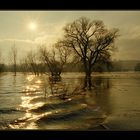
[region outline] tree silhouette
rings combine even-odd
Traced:
[[[11,52],[12,58],[13,68],[14,74],[16,77],[17,67],[17,49],[15,45],[15,41],[12,47],[11,48]]]
[[[66,25],[64,29],[64,39],[63,39],[60,41],[62,45],[62,46],[70,48],[72,48],[76,55],[77,54],[79,57],[83,64],[85,73],[85,79],[84,88],[87,87],[88,87],[90,90],[92,85],[91,82],[91,76],[92,70],[95,64],[102,61],[103,62],[105,63],[110,61],[111,56],[111,52],[113,51],[115,47],[114,43],[116,36],[117,38],[118,29],[112,29],[110,30],[105,27],[102,21],[98,20],[91,21],[87,18],[85,17],[81,17],[73,22]]]
[[[69,48],[65,47],[66,48],[62,47],[61,48],[61,44],[59,42],[54,45],[56,46],[53,46],[53,49],[48,51],[47,47],[45,46],[41,46],[40,49],[40,58],[42,62],[43,63],[48,67],[49,71],[51,74],[51,76],[55,78],[56,77],[57,79],[57,76],[59,80],[61,73],[62,72],[65,65],[68,61],[69,60],[70,52]]]

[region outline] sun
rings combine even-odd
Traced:
[[[37,24],[34,22],[30,22],[28,25],[29,30],[33,31],[37,30]]]

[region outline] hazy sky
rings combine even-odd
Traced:
[[[55,43],[63,34],[63,30],[62,30],[66,23],[72,22],[82,16],[88,17],[92,20],[103,20],[103,21],[107,28],[118,28],[120,36],[116,41],[116,45],[118,46],[118,51],[113,55],[113,59],[122,60],[140,60],[140,11],[0,11],[0,49],[2,56],[5,61],[9,61],[8,58],[9,52],[15,40],[16,46],[18,50],[18,57],[20,58],[25,55],[27,51],[31,49],[34,50],[38,47],[38,44],[44,43],[48,44],[48,47],[51,47],[51,44]]]

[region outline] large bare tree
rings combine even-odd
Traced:
[[[100,62],[98,61],[102,61],[106,62],[110,60],[111,53],[115,47],[114,43],[115,41],[115,39],[118,35],[118,29],[110,29],[112,30],[107,29],[102,21],[98,20],[91,21],[87,18],[85,17],[81,17],[73,22],[68,24],[64,27],[64,39],[61,40],[61,42],[62,46],[70,48],[72,48],[77,55],[78,56],[79,56],[83,64],[85,72],[85,79],[84,88],[87,87],[88,87],[90,90],[92,86],[91,81],[91,76],[92,70],[96,63]]]

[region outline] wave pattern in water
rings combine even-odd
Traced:
[[[81,129],[86,130],[98,125],[102,122],[103,122],[106,117],[106,116],[101,109],[101,108],[93,104],[88,103],[88,101],[91,97],[86,94],[72,96],[65,99],[61,99],[59,96],[55,96],[50,93],[49,94],[49,90],[47,90],[47,96],[44,96],[44,85],[46,88],[46,83],[43,83],[43,80],[36,77],[29,81],[28,85],[23,91],[21,99],[22,99],[22,103],[20,105],[20,110],[24,110],[26,112],[23,117],[20,118],[10,123],[9,128],[20,129],[55,129],[59,130],[63,129],[76,130],[76,129],[81,130]],[[56,87],[61,85],[60,84],[56,85]]]
[[[103,111],[101,106],[96,102],[95,93],[90,94],[81,90],[77,90],[76,93],[72,94],[73,90],[81,84],[81,78],[83,81],[83,77],[76,77],[68,75],[63,75],[62,81],[58,83],[53,85],[53,93],[52,91],[50,83],[48,83],[48,77],[43,75],[44,76],[35,76],[30,74],[26,75],[20,73],[19,72],[15,78],[11,73],[0,75],[0,105],[1,103],[0,110],[0,129],[55,129],[59,130],[63,129],[72,130],[84,130],[91,129],[97,126],[105,120],[107,116],[105,112]],[[105,92],[104,88],[108,87],[108,82],[102,82],[98,79],[94,84],[99,92],[99,97],[102,95],[101,92]],[[64,92],[67,92],[68,95],[65,97],[63,97]]]
[[[139,92],[140,88],[140,73],[134,73],[130,72],[122,73],[124,72],[119,73],[113,72],[115,73],[94,73],[93,78],[94,89],[90,92],[83,92],[79,91],[78,93],[73,95],[63,96],[64,89],[68,89],[68,94],[72,90],[78,85],[83,84],[79,81],[83,80],[84,75],[81,73],[66,73],[62,74],[62,84],[61,82],[54,87],[54,92],[52,93],[48,79],[46,75],[40,76],[35,76],[28,73],[28,74],[17,73],[17,76],[13,76],[13,73],[1,73],[0,76],[0,129],[41,129],[74,130],[85,130],[92,129],[96,130],[102,127],[97,127],[102,121],[104,126],[105,124],[109,129],[126,130],[139,130],[140,126],[140,115],[139,111],[140,103],[140,96]],[[64,88],[65,85],[68,88]],[[57,94],[58,91],[61,94]]]
[[[71,100],[66,101],[68,102],[61,102],[49,104],[45,103],[37,107],[33,107],[27,111],[24,117],[16,121],[16,126],[13,125],[13,128],[21,128],[42,129],[51,129],[51,125],[53,130],[55,126],[55,129],[88,129],[91,127],[95,126],[102,122],[105,118],[105,117],[99,107],[91,107],[86,104],[81,104],[77,103],[77,100],[73,101]],[[34,123],[35,125],[31,127],[31,124]],[[20,125],[24,123],[24,125]],[[56,101],[51,101],[54,102]]]

